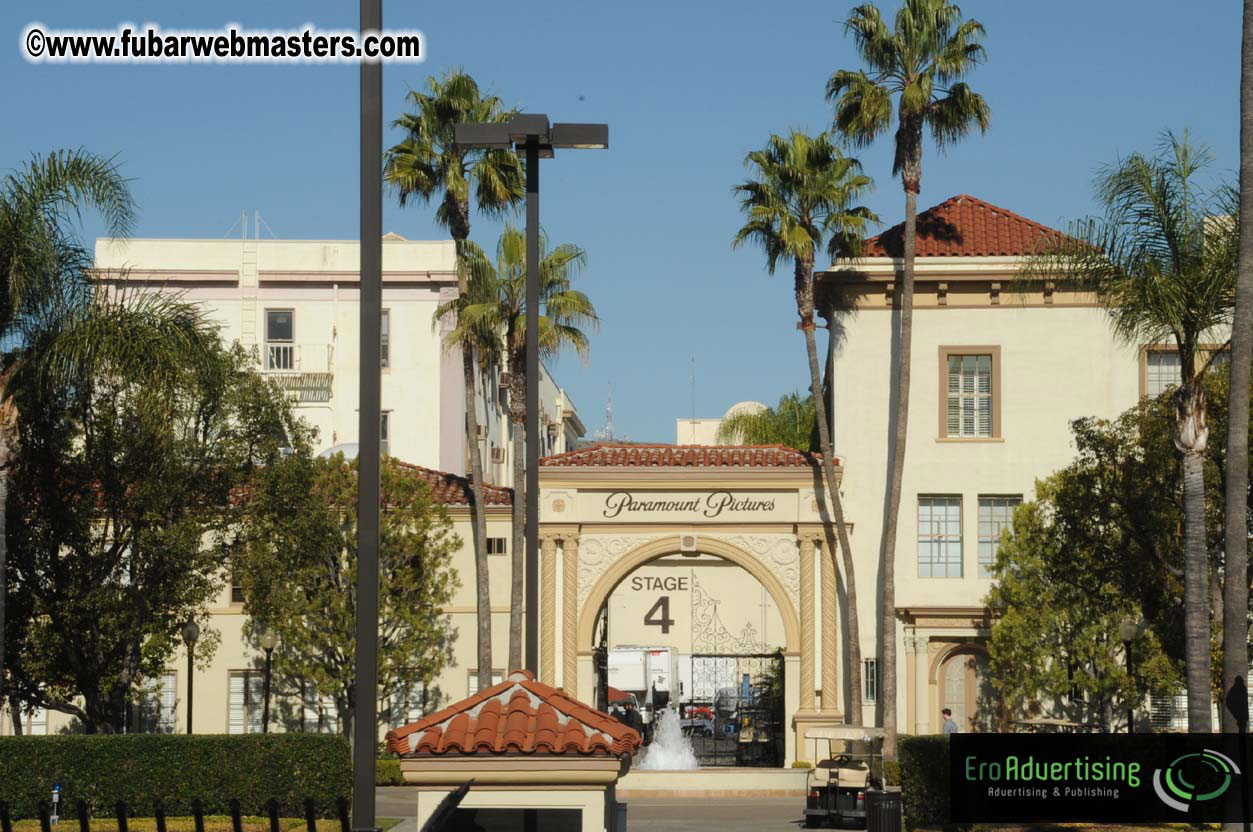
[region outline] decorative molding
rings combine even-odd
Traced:
[[[555,686],[556,654],[556,550],[557,538],[551,535],[541,535],[540,624],[540,681]]]
[[[813,564],[816,540],[810,535],[805,535],[800,538],[799,547],[799,602],[801,659],[800,664],[800,688],[799,711],[807,713],[815,711],[815,670],[814,595]]]
[[[825,546],[819,551],[821,583],[821,615],[823,639],[822,644],[821,686],[823,693],[821,706],[823,713],[833,715],[839,712],[839,687],[837,683],[837,586],[834,559],[834,552],[828,552]]]
[[[577,695],[577,652],[576,648],[578,611],[578,584],[579,538],[577,534],[563,539],[563,636],[562,640],[563,666],[561,683],[567,692]]]

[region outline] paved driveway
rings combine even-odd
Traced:
[[[628,832],[691,832],[709,830],[724,832],[796,832],[803,827],[800,798],[721,798],[684,800],[672,798],[645,799],[637,798],[628,801]],[[416,814],[416,794],[406,787],[384,787],[377,790],[377,816],[382,817],[398,817],[409,819],[391,832],[415,832],[413,819]]]

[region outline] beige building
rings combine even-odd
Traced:
[[[848,717],[847,615],[842,570],[834,566],[821,475],[813,457],[783,448],[714,446],[718,420],[679,420],[676,445],[605,444],[576,448],[583,427],[564,393],[547,381],[542,395],[552,438],[541,471],[540,682],[595,703],[600,652],[639,650],[671,661],[662,681],[682,702],[715,711],[729,690],[740,704],[726,716],[742,720],[766,678],[781,681],[778,765],[802,757],[804,730]],[[1026,256],[1051,229],[969,196],[958,196],[919,214],[909,435],[896,555],[896,631],[899,727],[912,734],[938,731],[940,709],[948,706],[964,729],[980,725],[989,564],[1016,503],[1033,495],[1034,482],[1072,460],[1069,421],[1082,416],[1114,417],[1146,394],[1159,393],[1179,380],[1178,356],[1160,345],[1120,343],[1093,299],[1056,285],[1017,295],[1010,287]],[[224,336],[257,345],[264,369],[286,378],[327,445],[351,443],[355,416],[356,247],[351,243],[134,241],[119,254],[104,240],[97,254],[103,268],[131,267],[131,278],[184,287],[222,321]],[[901,226],[870,240],[866,257],[822,273],[819,280],[838,291],[849,310],[836,321],[832,392],[837,474],[856,564],[866,724],[879,722],[878,558],[891,422],[892,326],[899,314]],[[470,540],[458,412],[447,396],[459,374],[430,326],[434,306],[452,293],[451,244],[390,240],[384,247],[384,304],[392,315],[384,395],[392,454],[432,470],[418,471],[446,497],[463,541]],[[213,667],[195,674],[197,732],[257,730],[256,655],[240,642],[241,606],[225,593],[213,619],[224,639]],[[398,696],[393,725],[475,692],[473,558],[467,543],[456,558],[463,585],[447,610],[459,632],[454,661],[422,700]],[[488,516],[495,673],[505,676],[509,574],[509,491],[492,491]],[[483,382],[487,453],[506,447],[492,378]],[[185,725],[180,658],[163,690],[173,725]],[[511,482],[507,469],[490,474],[502,486]],[[283,310],[293,316],[285,326],[270,313]],[[711,717],[709,729],[719,734],[726,721]]]

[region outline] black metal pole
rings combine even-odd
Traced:
[[[268,733],[270,709],[271,672],[272,648],[265,649],[265,661],[263,687],[263,728],[262,733]]]
[[[194,644],[187,644],[188,657],[187,690],[187,734],[191,735],[193,732],[193,701],[194,667],[193,660]]]
[[[539,592],[538,533],[539,385],[538,307],[539,302],[539,136],[529,135],[526,141],[526,329],[525,338],[526,360],[525,500],[525,668],[537,675],[539,670],[538,647]]]
[[[382,185],[382,67],[380,62],[363,62],[360,66],[360,338],[359,359],[358,550],[355,702],[352,728],[354,771],[353,775],[352,822],[355,830],[375,830],[375,780],[377,685],[378,550],[380,529],[381,323]],[[360,27],[363,33],[382,29],[382,0],[360,0]]]
[[[1135,684],[1134,671],[1131,654],[1131,641],[1124,641],[1124,645],[1128,675],[1130,676],[1133,686],[1135,690]],[[1128,733],[1131,734],[1134,730],[1134,699],[1129,703],[1127,711]]]

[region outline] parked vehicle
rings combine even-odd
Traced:
[[[866,821],[866,792],[883,788],[883,762],[882,751],[883,729],[873,727],[831,726],[811,729],[805,733],[805,740],[814,742],[815,756],[825,749],[825,757],[819,758],[807,778],[804,816],[806,828],[814,828],[829,822],[839,826],[850,823],[864,829]]]

